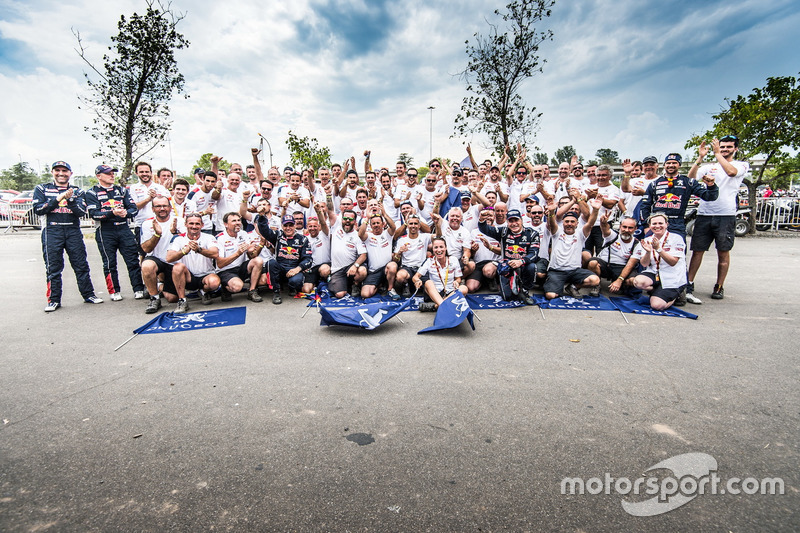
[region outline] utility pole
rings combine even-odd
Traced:
[[[430,131],[429,144],[430,146],[429,163],[432,159],[432,122],[433,110],[436,108],[433,106],[429,106],[428,108],[430,111]]]

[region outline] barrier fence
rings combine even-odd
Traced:
[[[3,233],[17,231],[18,228],[41,228],[41,218],[33,212],[33,200],[27,200],[23,202],[16,202],[0,201],[0,227],[4,227]],[[94,221],[87,215],[81,219],[81,227],[93,227]]]

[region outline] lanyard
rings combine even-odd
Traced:
[[[656,262],[656,281],[660,281],[660,269],[661,255],[661,251],[668,238],[669,232],[667,231],[664,236],[663,240],[659,239],[660,245],[659,251],[653,254]]]
[[[434,264],[436,267],[437,271],[440,281],[444,280],[443,281],[443,287],[446,292],[447,288],[447,284],[449,275],[449,257],[446,257],[445,270],[445,275],[443,279],[441,273],[438,260],[435,258],[433,258]]]

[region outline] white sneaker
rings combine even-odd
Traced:
[[[123,297],[120,292],[119,294],[118,292],[116,293],[112,293],[110,296],[110,300],[113,301],[119,301],[123,300]]]
[[[143,291],[135,291],[134,294],[134,299],[138,300],[146,298],[145,297],[145,292]]]
[[[101,304],[103,303],[103,299],[99,298],[95,294],[84,299],[85,304],[86,303],[95,304]]]
[[[697,305],[701,305],[702,304],[702,300],[701,300],[692,293],[687,291],[686,296],[686,301],[693,304]]]
[[[48,303],[44,309],[44,312],[53,312],[59,308],[61,303],[57,302],[51,302],[53,301],[49,302]]]

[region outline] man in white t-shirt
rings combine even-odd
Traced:
[[[242,222],[239,213],[229,212],[223,216],[224,231],[217,236],[217,246],[219,250],[219,256],[217,260],[217,273],[223,286],[222,301],[231,301],[231,293],[239,293],[243,288],[246,280],[250,279],[248,294],[248,299],[254,302],[261,302],[262,298],[257,291],[257,286],[262,273],[263,261],[259,255],[261,251],[257,244],[254,244],[250,235],[242,229]]]
[[[749,169],[749,163],[734,160],[739,142],[737,137],[729,135],[718,140],[713,138],[711,145],[717,163],[699,166],[710,150],[704,140],[698,150],[699,156],[687,174],[690,179],[701,179],[709,175],[715,178],[715,182],[719,188],[719,197],[713,201],[700,200],[691,243],[692,254],[688,271],[687,301],[696,304],[702,303],[693,293],[695,276],[701,265],[704,254],[714,240],[718,258],[716,283],[710,298],[721,300],[724,296],[724,284],[730,264],[730,251],[734,245],[738,190]]]
[[[619,232],[615,232],[610,226],[608,212],[600,217],[604,242],[597,255],[588,261],[587,269],[592,271],[601,278],[612,280],[608,290],[613,293],[619,292],[623,287],[629,288],[632,284],[630,277],[633,272],[638,261],[635,257],[632,261],[631,256],[638,241],[633,235],[637,228],[637,220],[632,217],[625,217],[620,221]],[[600,285],[590,288],[590,296],[598,296],[600,292]]]
[[[186,234],[175,236],[166,255],[166,262],[173,264],[171,280],[165,280],[163,292],[166,299],[170,302],[178,302],[175,313],[180,314],[188,312],[189,308],[185,296],[185,290],[200,290],[203,303],[210,301],[206,296],[218,289],[221,281],[215,272],[215,261],[218,257],[218,250],[216,241],[212,236],[202,232],[203,222],[202,217],[197,214],[190,214],[186,220]],[[158,296],[151,296],[150,304],[145,312],[149,314],[156,313],[162,304]]]
[[[239,173],[229,172],[227,179],[227,187],[223,188],[223,181],[219,178],[212,194],[212,198],[216,203],[216,212],[214,222],[216,231],[224,231],[224,223],[223,219],[226,214],[232,212],[238,214],[240,205],[243,200],[243,196],[240,190],[241,177]]]
[[[394,300],[401,299],[394,288],[394,284],[397,271],[397,263],[392,261],[392,248],[393,236],[396,228],[393,220],[386,212],[382,204],[378,206],[371,206],[359,228],[359,236],[364,243],[367,253],[368,273],[362,284],[361,294],[362,298],[369,298],[375,295],[380,285],[385,282],[389,290],[389,296]]]
[[[548,228],[552,236],[551,245],[552,245],[547,278],[544,284],[545,298],[550,299],[556,298],[565,293],[574,298],[581,298],[580,287],[592,287],[600,283],[599,277],[591,271],[581,268],[582,262],[581,254],[587,239],[596,219],[602,203],[599,198],[594,198],[589,203],[591,211],[587,222],[579,230],[578,225],[579,215],[572,210],[562,216],[560,228],[555,203],[548,204]]]
[[[431,242],[431,234],[420,232],[421,225],[420,217],[416,214],[410,214],[407,218],[405,223],[396,231],[396,235],[407,229],[407,233],[399,238],[395,246],[393,258],[394,262],[402,265],[398,268],[396,282],[397,286],[405,286],[415,274],[426,258]],[[411,293],[407,285],[402,293],[403,297],[409,297]]]
[[[311,293],[320,281],[327,281],[331,271],[331,246],[330,231],[327,221],[327,207],[325,202],[314,203],[315,215],[308,217],[306,235],[308,244],[312,251],[312,262],[313,266],[303,273],[304,281],[302,292]]]
[[[350,209],[342,212],[340,219],[331,228],[331,274],[328,286],[330,294],[336,298],[343,298],[347,293],[349,287],[354,298],[360,294],[360,283],[366,278],[367,272],[366,264],[367,250],[356,229],[356,213]]]
[[[145,220],[154,216],[154,214],[150,204],[154,198],[158,196],[171,197],[169,191],[161,185],[157,183],[153,180],[152,168],[150,164],[146,162],[137,162],[134,169],[140,183],[130,185],[129,190],[130,196],[136,204],[138,211],[134,219],[134,235],[137,243],[140,242],[142,225]],[[143,252],[140,248],[140,255],[144,256]]]
[[[195,203],[196,212],[202,216],[203,222],[203,226],[202,231],[210,235],[214,235],[212,216],[215,212],[216,201],[212,196],[214,192],[217,181],[217,177],[216,173],[209,171],[202,174],[202,181],[199,187],[188,196]]]

